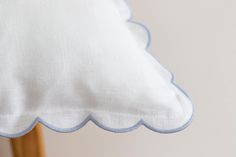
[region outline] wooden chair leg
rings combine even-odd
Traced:
[[[11,140],[11,144],[14,157],[45,157],[45,150],[43,138],[42,129],[40,124],[37,124],[35,128],[32,131],[25,135],[21,137],[17,138],[12,138]]]

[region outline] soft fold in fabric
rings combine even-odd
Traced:
[[[169,133],[179,131],[188,126],[192,118],[193,106],[188,96],[178,87],[174,84],[172,75],[157,62],[146,50],[149,43],[149,33],[144,26],[130,19],[130,11],[124,0],[0,0],[0,135],[7,137],[16,137],[24,134],[31,130],[36,123],[40,122],[52,129],[62,132],[68,132],[76,130],[82,127],[90,120],[104,129],[115,132],[124,132],[132,130],[143,124],[154,131],[162,133]]]

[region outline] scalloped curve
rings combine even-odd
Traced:
[[[185,95],[190,101],[192,105],[192,112],[191,116],[188,121],[181,126],[173,129],[162,129],[153,127],[147,123],[147,122],[142,119],[140,119],[137,123],[132,126],[125,128],[121,128],[117,129],[108,127],[104,125],[98,121],[90,114],[81,122],[77,125],[73,127],[67,128],[62,128],[56,127],[39,117],[36,117],[33,121],[25,130],[21,131],[18,133],[11,134],[3,133],[0,132],[0,137],[13,138],[19,137],[24,135],[31,131],[37,124],[37,123],[41,123],[42,124],[48,128],[54,131],[62,133],[67,133],[74,132],[80,129],[86,125],[89,121],[93,122],[95,125],[107,131],[109,131],[115,133],[124,133],[132,131],[139,128],[140,126],[144,126],[149,129],[155,132],[162,133],[160,134],[165,134],[176,133],[185,129],[192,123],[194,115],[195,115],[195,107],[190,97],[181,87],[176,84],[174,80],[175,80],[174,74],[169,71],[161,64],[160,64],[163,68],[171,74],[171,79],[170,83],[171,83]],[[151,43],[151,34],[148,28],[143,24],[139,22],[132,20],[133,19],[132,14],[132,12],[128,4],[127,0],[120,0],[122,1],[126,4],[130,11],[130,13],[129,18],[124,21],[129,22],[138,25],[146,31],[148,39],[146,43],[145,51],[149,53],[148,48],[150,47]],[[159,63],[160,63],[155,57],[154,59]]]

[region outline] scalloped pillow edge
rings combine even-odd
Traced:
[[[161,129],[154,127],[147,122],[143,119],[135,119],[135,118],[130,122],[130,126],[124,127],[126,128],[109,127],[105,124],[101,123],[103,122],[98,121],[96,117],[100,115],[82,112],[84,114],[78,115],[84,119],[84,120],[79,122],[79,125],[76,121],[73,127],[62,127],[54,125],[51,123],[43,119],[45,119],[45,113],[42,119],[42,116],[32,117],[33,121],[29,122],[26,122],[27,127],[24,130],[17,133],[4,133],[0,131],[0,136],[9,138],[13,138],[25,135],[33,129],[37,123],[41,123],[50,129],[51,129],[57,132],[67,133],[69,132],[73,132],[81,128],[86,125],[89,121],[91,121],[99,127],[105,130],[110,131],[116,133],[122,133],[131,131],[138,128],[143,125],[144,126],[149,129],[156,132],[165,134],[174,133],[181,131],[188,127],[191,123],[193,119],[194,113],[194,106],[190,98],[183,89],[181,89],[178,85],[174,83],[174,75],[164,68],[156,59],[149,55],[151,60],[149,61],[154,61],[159,63],[163,68],[163,72],[166,73],[167,79],[171,74],[171,82],[174,86],[177,89],[188,98],[192,105],[192,107],[191,105],[192,111],[191,115],[187,117],[188,121],[178,127],[171,129]],[[151,34],[149,30],[146,26],[141,23],[132,20],[132,12],[126,0],[113,0],[114,4],[117,5],[117,8],[120,14],[124,19],[127,23],[127,28],[128,26],[136,39],[137,37],[137,42],[143,45],[142,47],[148,52],[147,48],[148,49],[150,45],[151,41]],[[141,35],[136,33],[141,31]],[[135,30],[131,28],[135,28],[137,30]],[[145,37],[144,35],[144,31],[146,35]],[[167,120],[170,121],[170,119]]]

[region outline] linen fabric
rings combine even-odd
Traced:
[[[170,133],[184,129],[190,122],[193,111],[192,103],[186,94],[174,84],[172,75],[157,62],[146,50],[149,43],[149,35],[144,26],[130,19],[130,11],[124,0],[0,0],[0,136],[15,137],[20,136],[30,131],[37,122],[41,122],[50,128],[62,132],[67,132],[76,130],[83,126],[90,120],[104,129],[115,132],[124,132],[132,130],[142,124],[155,131],[163,133]]]

